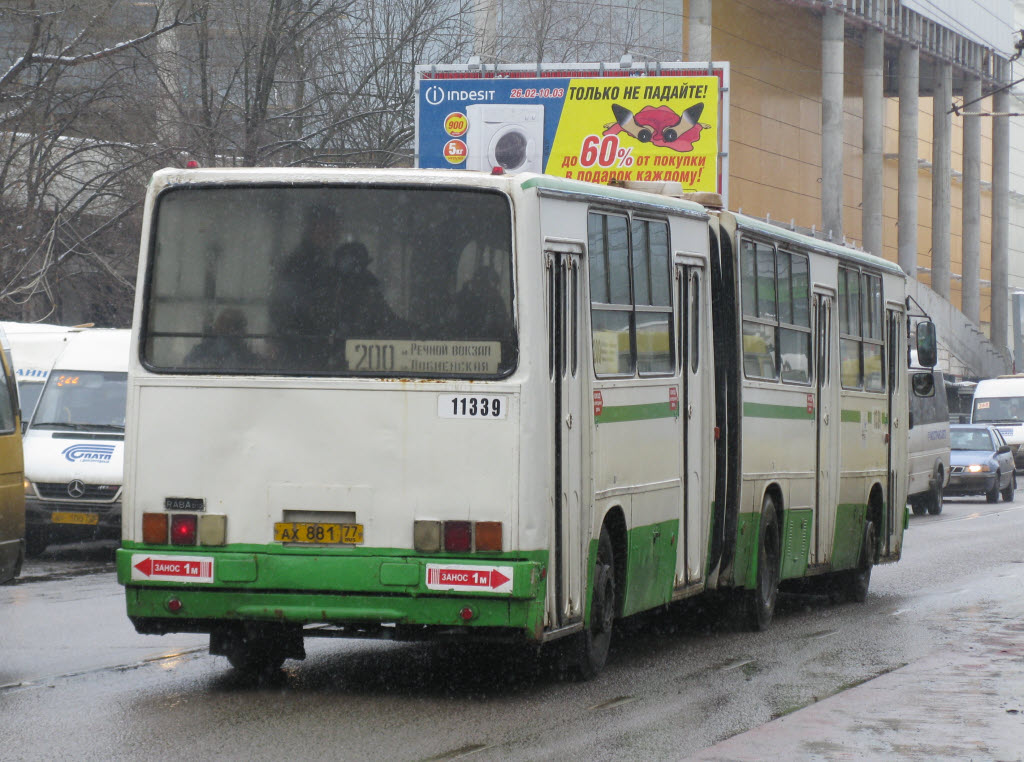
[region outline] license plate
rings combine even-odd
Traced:
[[[363,525],[359,524],[296,522],[280,522],[274,524],[274,540],[278,542],[313,544],[363,544]]]
[[[100,515],[92,513],[72,512],[55,512],[51,514],[51,523],[86,525],[98,525]]]

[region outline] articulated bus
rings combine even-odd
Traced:
[[[873,563],[899,560],[906,519],[907,336],[904,274],[884,260],[679,198],[549,177],[417,170],[161,170],[148,190],[129,376],[123,539],[117,563],[130,617],[139,633],[209,632],[211,650],[241,669],[263,671],[304,655],[305,636],[490,639],[535,644],[557,642],[576,674],[588,678],[604,667],[615,620],[708,591],[725,591],[751,629],[770,624],[780,583],[796,580],[863,601]]]

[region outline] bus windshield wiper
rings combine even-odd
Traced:
[[[63,429],[69,429],[79,431],[101,430],[124,431],[124,425],[96,423],[73,423],[49,421],[43,422],[34,422],[30,424],[30,428]]]

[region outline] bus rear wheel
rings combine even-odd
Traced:
[[[49,543],[49,538],[45,529],[28,529],[25,535],[25,556],[28,558],[37,558],[45,551]]]
[[[301,633],[301,629],[289,629],[270,626],[251,626],[221,630],[211,634],[210,654],[227,656],[232,667],[245,674],[263,677],[273,676],[281,667],[286,658],[301,659],[305,657]]]
[[[757,567],[755,589],[742,592],[741,619],[744,628],[754,631],[765,631],[771,623],[777,598],[781,572],[781,545],[777,511],[774,498],[770,494],[766,494],[762,504],[758,545]]]
[[[841,597],[853,602],[864,602],[867,598],[871,575],[875,557],[876,545],[876,532],[874,522],[868,520],[865,524],[859,561],[856,569],[839,573],[839,592]]]
[[[590,609],[589,627],[575,637],[572,669],[580,680],[588,680],[596,676],[605,666],[609,652],[617,603],[615,583],[614,549],[607,527],[603,527],[600,535],[593,573],[593,591]]]

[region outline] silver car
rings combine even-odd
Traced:
[[[1012,450],[996,427],[976,424],[955,424],[950,427],[951,447],[949,483],[945,491],[946,496],[984,494],[989,503],[996,503],[1001,496],[1005,502],[1012,502],[1016,485],[1015,466]]]

